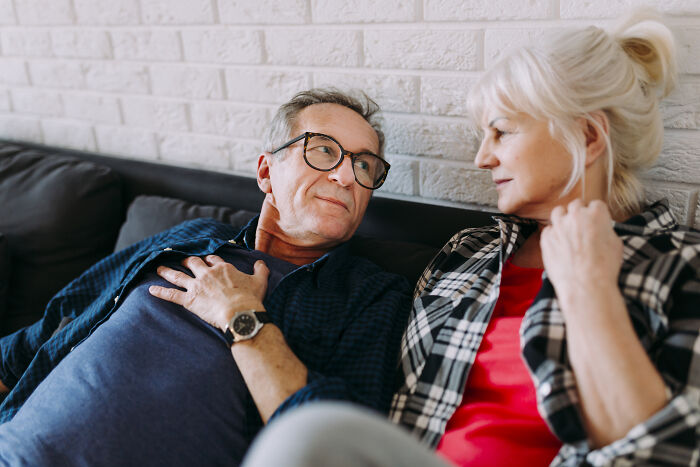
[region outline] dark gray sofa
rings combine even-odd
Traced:
[[[258,210],[263,198],[254,179],[212,171],[178,167],[30,144],[0,141],[0,336],[38,320],[51,296],[99,259],[132,243],[191,218],[211,217],[242,227]],[[437,250],[457,231],[467,227],[484,225],[492,222],[491,213],[392,199],[375,196],[370,203],[365,218],[352,242],[353,249],[388,269],[404,275],[413,283]]]

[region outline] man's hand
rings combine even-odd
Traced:
[[[266,292],[269,271],[263,261],[256,261],[252,275],[245,274],[216,255],[209,255],[203,259],[196,257],[188,257],[181,263],[193,272],[194,278],[182,272],[163,266],[157,268],[157,274],[169,282],[187,290],[183,292],[177,289],[158,286],[149,286],[149,292],[154,296],[180,305],[216,327],[223,330],[234,313],[241,310],[251,309],[264,310],[262,303]]]
[[[618,277],[622,261],[623,246],[621,241],[612,228],[612,221],[607,207],[603,202],[596,200],[586,206],[578,199],[569,204],[566,210],[562,207],[555,208],[551,214],[551,224],[543,229],[540,241],[543,263],[550,279],[559,297],[563,298],[578,292],[587,292],[590,288],[611,287],[617,288]]]

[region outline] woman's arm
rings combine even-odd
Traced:
[[[605,205],[597,200],[585,207],[579,200],[569,204],[568,213],[559,207],[552,212],[552,224],[544,229],[541,240],[543,262],[556,292],[566,323],[569,359],[576,378],[584,421],[592,447],[601,447],[625,436],[631,428],[647,419],[665,406],[668,400],[664,381],[648,357],[633,329],[624,301],[617,284],[622,258],[622,244],[612,228],[612,221]]]

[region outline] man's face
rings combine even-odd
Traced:
[[[360,224],[372,192],[356,183],[353,172],[350,158],[346,157],[340,166],[329,172],[315,170],[307,165],[303,158],[303,139],[284,150],[283,156],[266,154],[261,157],[258,170],[258,179],[265,178],[265,170],[269,173],[269,183],[260,186],[268,195],[266,201],[271,203],[278,213],[277,226],[281,232],[306,246],[315,247],[331,247],[349,239]],[[376,132],[360,115],[348,108],[335,104],[316,104],[304,108],[298,115],[290,139],[308,131],[320,133],[333,137],[348,151],[379,153],[379,144]]]

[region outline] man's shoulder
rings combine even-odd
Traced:
[[[212,218],[198,218],[185,221],[152,237],[160,241],[171,240],[176,241],[193,240],[205,238],[213,238],[227,240],[232,239],[240,232],[241,228],[217,220]]]

